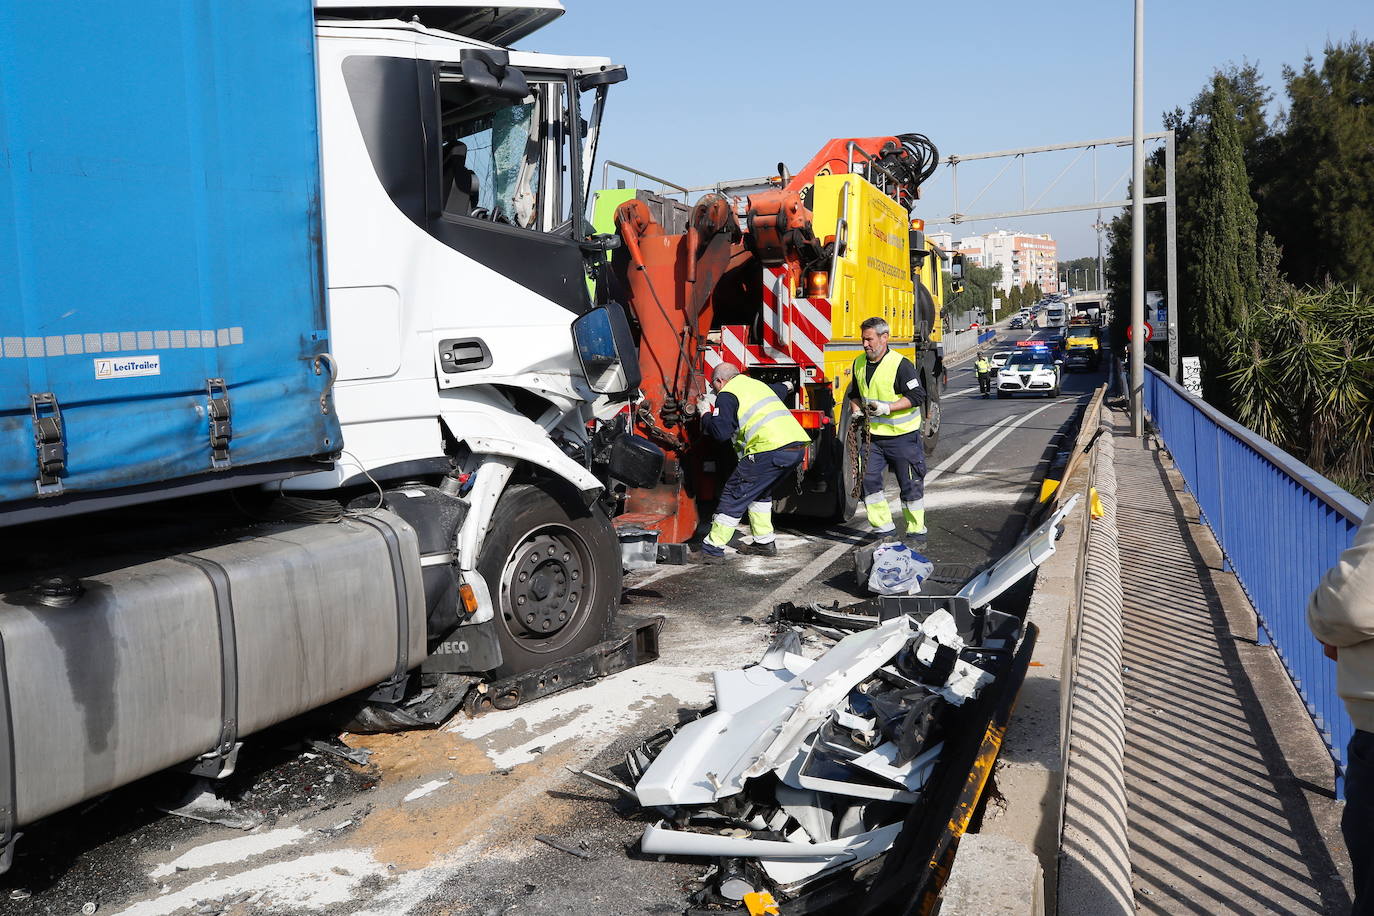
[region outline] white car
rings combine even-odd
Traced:
[[[991,357],[991,362],[994,369],[999,369],[1003,368],[1014,354],[1012,350],[1004,350],[994,352]]]
[[[997,398],[1006,398],[1016,394],[1040,394],[1050,397],[1058,396],[1060,392],[1060,369],[1058,364],[1047,351],[1027,348],[1012,357],[999,371],[996,380]]]

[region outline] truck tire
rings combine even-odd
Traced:
[[[621,581],[620,550],[612,525],[600,507],[583,508],[579,495],[566,486],[543,482],[510,486],[499,502],[477,564],[490,589],[495,608],[495,624],[504,662],[492,675],[501,678],[540,668],[581,652],[606,639],[619,602]]]
[[[838,470],[834,484],[835,499],[829,521],[841,524],[847,523],[854,515],[858,507],[858,498],[854,494],[855,486],[854,463],[850,452],[849,437],[852,420],[852,404],[846,396],[842,407],[839,431],[839,451]]]
[[[933,385],[922,373],[922,384],[926,391],[928,398],[924,414],[922,428],[924,453],[927,457],[935,455],[939,440],[941,426],[942,410],[938,379]]]

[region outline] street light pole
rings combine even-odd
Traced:
[[[1130,410],[1133,436],[1144,437],[1143,399],[1145,330],[1144,323],[1145,278],[1144,261],[1145,235],[1144,204],[1144,129],[1143,124],[1144,92],[1144,0],[1134,0],[1134,33],[1132,198],[1132,255],[1130,321],[1131,332],[1130,349]]]

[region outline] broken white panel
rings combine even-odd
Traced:
[[[893,742],[889,742],[852,761],[851,765],[865,770],[914,792],[921,789],[933,771],[944,743],[938,743],[904,764],[897,764],[898,746]]]
[[[737,712],[759,701],[774,691],[795,679],[796,674],[786,668],[771,670],[760,665],[753,665],[743,669],[715,671],[713,675],[716,705],[719,711]]]
[[[1004,592],[1054,555],[1058,524],[1074,510],[1080,494],[1074,494],[1070,499],[1038,527],[989,568],[971,579],[959,591],[957,595],[968,598],[970,607],[976,610],[988,605]]]
[[[920,625],[920,631],[915,644],[915,656],[922,664],[931,665],[935,661],[937,646],[944,646],[952,649],[957,653],[964,649],[965,643],[959,635],[956,621],[952,614],[943,608],[931,614]]]
[[[825,793],[870,800],[912,803],[919,797],[911,792],[895,788],[871,785],[847,780],[833,779],[818,775],[808,775],[814,751],[813,741],[807,740],[787,764],[776,771],[784,785]]]
[[[961,660],[956,662],[953,670],[945,685],[938,692],[942,697],[955,706],[962,706],[967,699],[976,698],[983,687],[994,680],[995,675]]]
[[[902,615],[874,629],[852,634],[830,649],[800,675],[760,696],[755,702],[741,708],[723,709],[683,726],[648,767],[634,789],[645,806],[707,804],[742,791],[744,780],[767,771],[795,752],[795,748],[857,684],[894,656],[913,632],[910,618]],[[742,686],[726,678],[727,685]]]
[[[853,852],[873,842],[876,834],[882,834],[880,840],[890,835],[886,842],[889,846],[901,828],[900,823],[848,838],[820,843],[793,842],[724,836],[667,828],[660,823],[647,826],[641,839],[641,852],[652,855],[679,855],[713,857],[745,857],[775,860],[811,860],[821,867],[835,859],[854,861],[858,858]]]
[[[790,629],[772,643],[761,659],[759,664],[766,669],[777,671],[785,669],[795,674],[801,674],[814,662],[802,654],[802,646],[799,632],[795,629]]]
[[[851,689],[891,660],[910,638],[913,630],[910,618],[904,613],[869,631],[856,633],[842,641],[817,660],[797,682],[806,688],[806,695],[793,705],[774,729],[776,736],[743,771],[744,779],[759,776],[791,757],[801,744],[846,697]]]
[[[903,826],[901,821],[844,839],[816,845],[830,847],[843,842],[844,854],[822,860],[799,858],[760,857],[759,862],[771,879],[781,885],[784,890],[791,890],[798,884],[843,867],[854,865],[873,858],[885,852],[893,845]]]

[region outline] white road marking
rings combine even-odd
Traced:
[[[1050,403],[1021,416],[1014,422],[1004,427],[976,453],[958,469],[957,473],[967,474],[1015,429],[1037,415],[1053,407],[1059,406],[1059,402],[1055,400]]]
[[[406,794],[402,800],[403,804],[416,800],[432,793],[449,784],[450,780],[446,779],[442,780],[432,780]]]
[[[853,542],[846,540],[838,542],[795,573],[763,599],[755,605],[749,616],[758,617],[770,613],[782,598],[794,594],[802,587],[824,572],[829,565],[844,552],[856,546]],[[853,531],[848,533],[859,534]]]
[[[367,892],[362,884],[366,879],[381,880],[390,876],[390,870],[367,850],[337,849],[265,865],[223,877],[214,872],[206,879],[157,897],[137,901],[115,912],[121,916],[169,916],[173,913],[187,911],[204,901],[235,897],[242,894],[261,893],[263,897],[262,905],[248,904],[262,910],[298,913],[356,901]]]
[[[927,487],[952,466],[959,461],[982,441],[996,432],[999,427],[1013,419],[1015,415],[1009,415],[1002,418],[954,452],[934,468],[928,470],[924,482]]]
[[[212,842],[193,847],[169,862],[157,865],[149,873],[150,878],[157,880],[170,876],[179,870],[189,870],[224,864],[241,862],[253,856],[291,845],[310,835],[310,831],[296,827],[288,827],[221,841]]]

